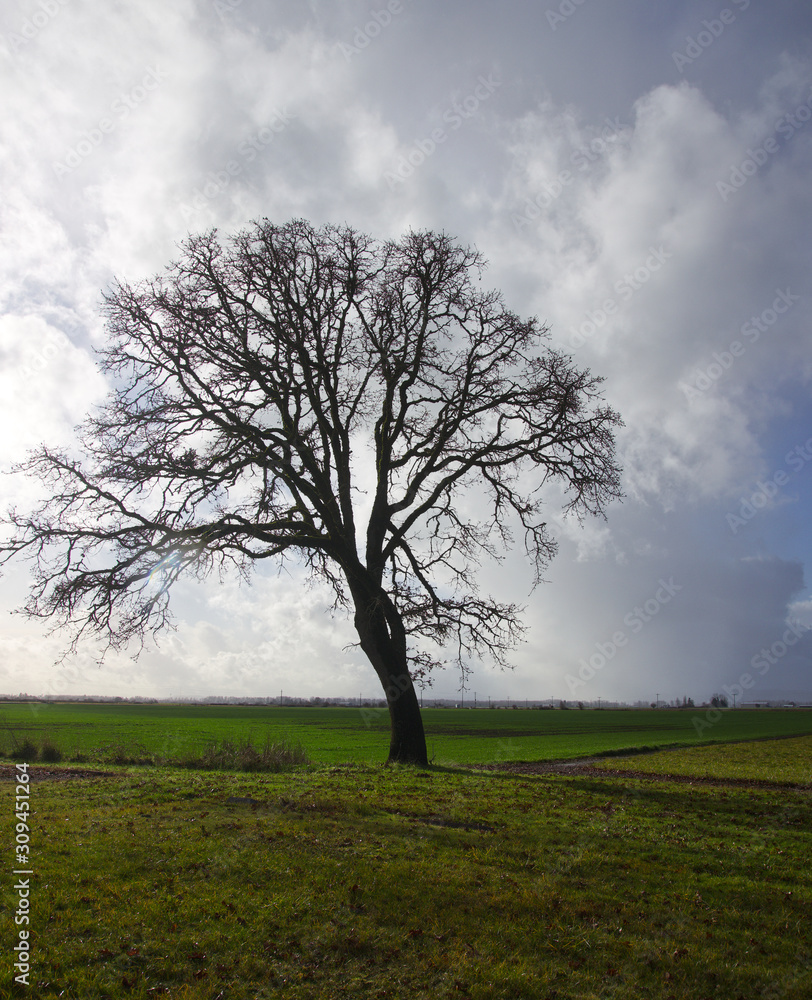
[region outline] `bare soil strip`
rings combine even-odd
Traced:
[[[31,781],[47,780],[66,781],[71,779],[121,777],[121,773],[114,772],[93,770],[84,768],[52,768],[34,765],[29,765],[27,772]],[[0,765],[0,781],[16,781],[19,772],[14,765]]]
[[[654,782],[667,782],[687,784],[697,784],[774,789],[789,789],[810,790],[810,785],[759,779],[733,778],[653,773],[643,771],[594,767],[591,761],[569,761],[507,762],[485,765],[475,765],[470,769],[500,771],[511,773],[533,775],[556,774],[584,776],[599,778],[613,778],[646,780]]]
[[[467,765],[460,769],[479,771],[491,771],[530,775],[546,775],[553,774],[602,778],[646,780],[656,782],[778,789],[812,790],[811,785],[758,779],[730,778],[671,774],[662,774],[633,770],[625,770],[594,767],[592,760],[572,761],[537,761],[505,762],[490,764]],[[75,767],[49,767],[30,765],[28,771],[30,781],[65,781],[83,779],[123,777],[123,773]],[[0,781],[15,781],[18,773],[14,765],[0,765]]]

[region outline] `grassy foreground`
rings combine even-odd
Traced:
[[[25,995],[82,999],[166,996],[191,1000],[270,998],[577,998],[645,998],[649,1000],[804,1000],[812,995],[812,941],[809,934],[812,840],[810,789],[700,785],[650,780],[553,775],[531,776],[444,769],[424,771],[353,764],[270,776],[141,769],[111,777],[31,784],[33,983]],[[13,842],[13,785],[0,786],[4,835]],[[748,744],[751,768],[768,759],[774,743]],[[0,996],[11,995],[10,945],[4,949]],[[14,902],[7,883],[6,910]]]

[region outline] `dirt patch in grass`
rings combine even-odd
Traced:
[[[52,768],[30,765],[27,771],[30,781],[47,780],[64,781],[75,779],[102,777],[121,777],[121,773],[86,769],[87,768]],[[19,773],[16,766],[0,765],[0,781],[16,781]]]
[[[593,766],[591,762],[558,762],[540,761],[538,762],[509,762],[475,766],[476,770],[500,771],[518,774],[538,775],[557,774],[606,778],[628,778],[658,782],[664,782],[772,789],[787,789],[810,790],[810,786],[796,783],[755,779],[714,777],[645,772],[636,770],[614,769]]]
[[[404,813],[396,812],[391,814],[399,819],[404,819],[411,822],[450,829],[491,833],[497,833],[497,827],[491,824],[474,820],[463,820],[446,817],[439,815],[427,815],[412,813]]]

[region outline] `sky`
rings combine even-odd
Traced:
[[[655,4],[636,0],[484,3],[479,0],[287,0],[137,0],[12,0],[0,10],[0,227],[0,454],[2,506],[32,504],[38,487],[8,470],[40,443],[69,444],[74,428],[107,391],[93,352],[106,340],[99,302],[115,276],[133,282],[163,270],[186,235],[216,227],[226,235],[259,218],[347,224],[382,240],[416,229],[441,230],[480,250],[489,263],[482,283],[501,290],[510,309],[549,324],[550,342],[605,379],[605,398],[624,417],[617,443],[625,496],[602,520],[577,521],[548,510],[560,548],[539,589],[521,552],[479,569],[482,591],[524,604],[528,633],[506,673],[475,663],[466,698],[662,701],[724,693],[741,703],[766,699],[812,701],[812,284],[812,10],[804,0],[676,0]],[[0,692],[68,695],[381,697],[377,678],[357,648],[350,622],[329,612],[330,596],[299,574],[262,566],[248,587],[235,579],[180,583],[172,597],[177,627],[139,657],[109,656],[100,664],[92,642],[57,666],[66,638],[11,612],[25,601],[30,571],[24,564],[8,567],[0,581]],[[437,674],[429,697],[458,697],[459,674]]]

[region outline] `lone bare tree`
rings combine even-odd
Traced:
[[[379,242],[346,227],[261,221],[223,241],[213,232],[189,238],[166,273],[136,286],[116,282],[104,301],[110,340],[99,356],[112,388],[108,400],[81,425],[75,454],[42,447],[18,468],[45,482],[50,498],[32,513],[9,512],[10,537],[0,550],[3,561],[23,554],[33,561],[34,582],[24,612],[72,630],[71,650],[85,633],[103,635],[114,650],[158,631],[169,622],[168,591],[182,573],[203,577],[230,564],[246,576],[256,561],[295,559],[331,584],[338,604],[353,612],[358,638],[384,689],[391,721],[389,760],[427,764],[423,725],[412,679],[434,665],[432,650],[450,645],[460,664],[487,653],[500,665],[523,631],[520,608],[479,596],[472,574],[481,556],[500,553],[519,531],[538,580],[556,548],[541,517],[540,487],[557,479],[565,490],[567,511],[604,515],[606,502],[620,495],[613,432],[619,416],[600,402],[600,380],[545,343],[546,328],[506,310],[500,294],[477,287],[483,258],[441,234],[413,231],[398,241]]]

